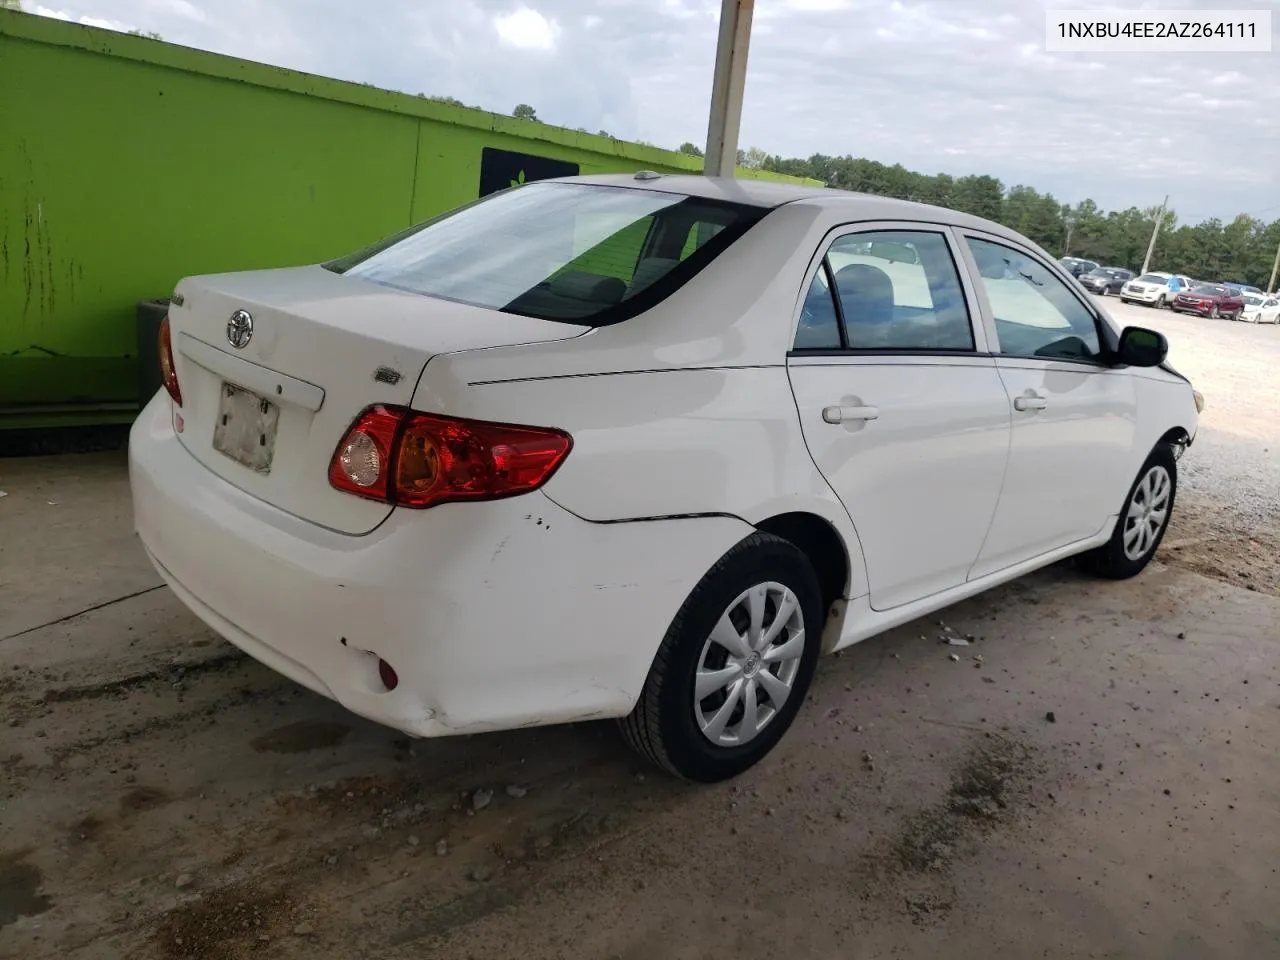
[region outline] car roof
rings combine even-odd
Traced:
[[[972,228],[999,235],[1021,239],[1021,235],[997,223],[947,208],[910,201],[813,185],[792,184],[773,181],[707,177],[700,175],[671,175],[642,173],[595,175],[560,178],[548,182],[563,182],[659,191],[770,208],[796,203],[817,204],[826,207],[846,207],[851,220],[920,220]]]

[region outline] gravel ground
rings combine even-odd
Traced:
[[[242,656],[198,623],[157,580],[132,536],[121,452],[0,460],[0,761],[0,958],[174,960],[521,957],[628,960],[795,956],[987,959],[992,956],[1224,958],[1280,956],[1280,668],[1280,589],[1276,577],[1278,446],[1276,366],[1280,329],[1195,320],[1115,305],[1117,317],[1166,331],[1174,362],[1208,397],[1199,439],[1184,459],[1177,518],[1156,563],[1134,581],[1101,584],[1062,564],[865,643],[822,664],[807,706],[775,755],[735,783],[706,788],[677,784],[635,762],[607,723],[416,743],[354,717]],[[940,643],[950,631],[976,638],[965,648]]]

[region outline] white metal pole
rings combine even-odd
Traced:
[[[1147,274],[1157,238],[1163,220],[1168,200],[1167,194],[1156,216],[1152,234],[1142,267],[1141,274]]]
[[[722,0],[717,50],[711,100],[704,169],[704,175],[715,177],[732,177],[735,171],[752,15],[755,0]]]
[[[1270,278],[1268,282],[1267,291],[1269,296],[1276,291],[1276,283],[1277,273],[1280,272],[1280,246],[1278,246],[1276,256]]]

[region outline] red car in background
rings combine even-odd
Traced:
[[[1179,313],[1189,313],[1214,319],[1221,317],[1236,319],[1244,311],[1246,304],[1240,291],[1220,284],[1202,284],[1192,287],[1188,292],[1180,293],[1170,305],[1172,310]]]

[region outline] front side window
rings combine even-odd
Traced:
[[[593,326],[616,322],[651,307],[688,281],[768,212],[762,208],[658,191],[569,183],[538,183],[503,192],[410,231],[359,254],[325,266],[336,272],[424,295],[537,318]]]
[[[834,307],[843,330],[845,347],[856,350],[922,350],[973,351],[974,343],[969,314],[955,263],[943,234],[923,231],[885,231],[847,235],[832,243],[821,271],[822,281],[835,289]]]
[[[1095,318],[1056,275],[1032,258],[1008,246],[976,238],[968,238],[995,321],[1001,354],[1052,359],[1089,360],[1099,357],[1102,353]]]

